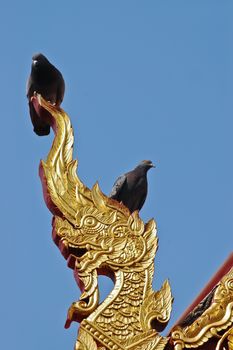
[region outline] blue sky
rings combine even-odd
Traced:
[[[1,56],[1,202],[1,318],[1,348],[14,349],[73,349],[78,324],[74,323],[68,331],[63,328],[68,307],[80,295],[71,272],[51,238],[51,215],[44,204],[38,172],[40,158],[45,158],[54,136],[39,138],[32,131],[25,94],[25,87],[33,53],[42,52],[61,70],[66,82],[66,92],[63,107],[71,117],[75,134],[75,155],[79,160],[79,176],[90,187],[98,180],[103,191],[108,194],[117,176],[131,169],[142,159],[151,159],[158,166],[149,172],[149,195],[140,216],[146,221],[154,217],[158,224],[159,250],[156,257],[154,287],[159,289],[164,279],[169,278],[175,299],[170,327],[181,314],[232,251],[233,211],[233,118],[232,114],[233,74],[233,5],[232,1],[199,0],[153,1],[122,0],[114,1],[38,1],[1,1],[0,22]],[[101,278],[106,290],[111,290],[111,283]]]

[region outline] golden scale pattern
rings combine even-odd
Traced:
[[[110,199],[102,193],[97,182],[91,190],[83,184],[77,174],[77,161],[73,159],[73,132],[69,117],[62,109],[58,109],[43,99],[39,94],[35,98],[39,106],[49,113],[55,126],[55,137],[46,161],[42,161],[40,165],[40,174],[44,188],[44,192],[49,198],[47,205],[54,215],[53,226],[53,235],[59,238],[59,246],[61,251],[82,250],[83,254],[74,257],[74,274],[83,287],[80,299],[72,304],[68,312],[68,319],[72,321],[78,315],[82,319],[74,350],[94,350],[98,349],[121,350],[125,349],[140,350],[162,350],[166,347],[178,350],[189,348],[197,348],[217,336],[219,338],[216,350],[233,349],[233,332],[232,328],[233,320],[233,286],[232,271],[223,278],[215,291],[213,301],[208,309],[195,321],[189,326],[183,328],[176,326],[169,337],[162,337],[150,324],[154,320],[165,324],[169,321],[173,300],[169,283],[167,279],[159,291],[153,291],[152,282],[154,271],[154,260],[157,248],[156,225],[154,219],[144,224],[136,211],[132,215],[126,207],[114,200]],[[114,275],[114,286],[112,291],[103,302],[99,304],[98,281],[98,273],[103,269],[110,272]]]

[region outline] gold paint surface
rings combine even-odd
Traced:
[[[202,347],[212,339],[216,339],[214,349],[219,350],[233,350],[233,269],[220,281],[216,289],[210,306],[193,323],[186,327],[175,326],[170,337],[162,337],[152,326],[154,320],[160,324],[166,324],[169,320],[171,312],[173,299],[169,282],[165,281],[159,291],[153,291],[152,286],[154,271],[154,260],[158,244],[155,221],[151,220],[145,224],[140,218],[137,211],[131,214],[125,206],[109,198],[102,193],[97,182],[91,190],[84,185],[77,175],[77,161],[73,159],[73,145],[74,141],[73,132],[69,117],[63,110],[52,105],[44,100],[41,96],[37,94],[36,99],[40,107],[50,114],[55,132],[55,137],[47,159],[40,164],[40,175],[42,180],[45,199],[48,207],[54,215],[53,224],[53,238],[70,265],[74,270],[75,277],[81,289],[82,293],[78,301],[73,302],[68,311],[68,326],[71,321],[77,321],[81,323],[74,350],[129,350],[161,350],[165,348],[178,350]],[[113,278],[114,286],[111,292],[101,304],[99,300],[98,273],[104,272]]]
[[[64,111],[53,106],[44,100],[41,96],[37,96],[38,104],[51,114],[56,129],[54,141],[46,161],[41,162],[42,181],[44,185],[44,192],[49,197],[48,206],[51,211],[61,213],[54,216],[53,225],[53,235],[59,247],[65,256],[73,261],[72,265],[76,278],[82,287],[82,293],[79,300],[72,304],[68,312],[68,321],[82,320],[76,344],[74,349],[94,349],[99,348],[115,350],[131,349],[136,350],[163,350],[169,338],[160,336],[150,323],[155,320],[165,324],[169,321],[172,305],[172,297],[169,282],[165,281],[160,291],[153,291],[152,282],[154,271],[154,260],[157,248],[156,222],[152,220],[144,224],[137,212],[131,214],[125,206],[109,198],[102,193],[97,182],[91,190],[83,184],[77,174],[77,162],[72,157],[74,137],[73,132],[69,118]],[[112,291],[103,302],[99,304],[98,281],[98,270],[110,271],[114,278],[114,286]]]

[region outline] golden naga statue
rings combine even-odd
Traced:
[[[233,350],[233,279],[233,271],[226,275],[212,291],[210,303],[204,305],[203,310],[186,323],[175,326],[170,334],[166,338],[157,333],[164,328],[169,321],[173,300],[169,283],[167,279],[159,291],[153,291],[152,284],[154,269],[154,262],[158,241],[156,234],[156,225],[154,219],[144,224],[137,212],[130,214],[129,210],[123,205],[103,194],[97,183],[90,189],[83,184],[77,175],[77,161],[72,159],[74,137],[69,117],[63,110],[48,103],[40,95],[36,94],[32,98],[32,102],[39,116],[48,122],[53,128],[55,135],[54,141],[46,161],[40,161],[40,175],[42,182],[45,201],[53,216],[53,238],[69,265],[74,271],[75,278],[82,292],[80,299],[72,304],[68,311],[66,327],[73,321],[81,322],[74,350],[119,350],[131,349],[155,350],[172,349],[179,350],[193,347],[203,349],[215,338],[215,344],[210,349],[228,349]],[[98,283],[98,274],[105,274],[112,278],[114,282],[113,290],[102,303],[99,302]]]

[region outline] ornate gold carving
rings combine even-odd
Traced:
[[[228,331],[223,334],[217,344],[216,349],[217,350],[226,350],[226,347],[224,345],[225,342],[229,350],[233,350],[233,328],[230,328]]]
[[[183,328],[179,326],[174,327],[171,334],[171,338],[176,350],[186,348],[195,348],[200,346],[207,342],[210,338],[219,337],[221,338],[217,347],[216,350],[219,350],[221,345],[225,338],[219,333],[233,325],[233,269],[231,269],[218,284],[213,296],[213,299],[209,308],[203,312],[204,313],[189,326]],[[229,336],[228,345],[232,347],[232,331],[225,333]]]
[[[86,332],[81,327],[79,331],[79,336],[76,342],[75,346],[75,350],[97,350],[97,345],[95,341],[91,335]]]
[[[42,161],[40,165],[40,174],[42,181],[46,203],[54,215],[53,226],[53,238],[70,265],[74,270],[75,276],[82,291],[80,300],[73,303],[68,312],[67,327],[71,321],[82,321],[75,349],[79,350],[99,348],[113,350],[131,349],[136,350],[163,350],[169,338],[160,336],[152,326],[153,321],[166,324],[169,320],[172,306],[172,297],[169,282],[165,281],[160,291],[156,292],[152,291],[152,282],[154,270],[154,259],[157,247],[156,225],[154,219],[144,224],[136,211],[132,215],[125,206],[109,198],[102,193],[97,182],[91,190],[83,184],[77,175],[77,161],[73,160],[72,155],[74,138],[69,118],[64,111],[53,106],[38,95],[33,98],[33,102],[41,117],[48,118],[55,131],[55,139],[46,161]],[[107,298],[100,304],[98,293],[98,273],[104,272],[113,276],[114,282],[114,288]]]
[[[229,350],[233,350],[233,329],[232,327],[228,333],[227,340],[228,338],[228,346]],[[216,350],[218,350],[217,348]]]

